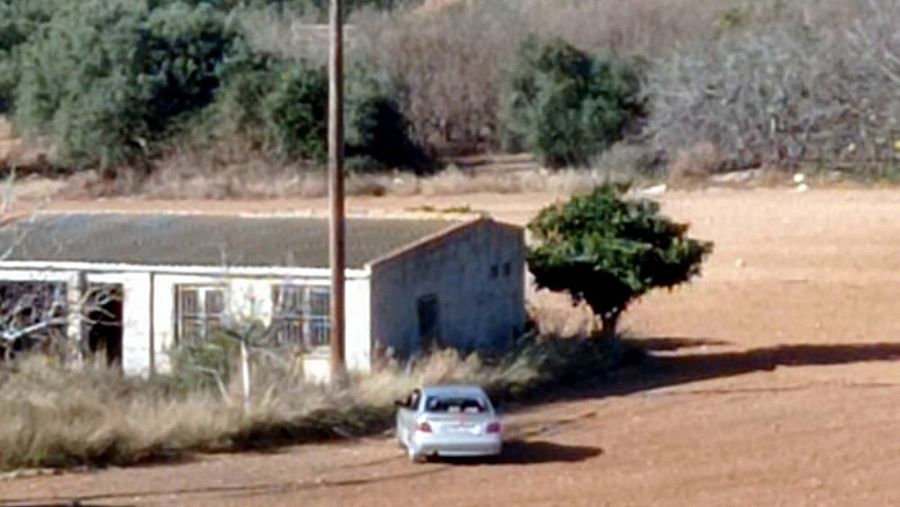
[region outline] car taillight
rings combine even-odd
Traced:
[[[431,433],[432,429],[428,422],[421,422],[417,427],[417,431],[427,433]]]
[[[488,424],[487,429],[486,428],[487,433],[500,433],[501,431],[501,424],[498,422],[493,422]]]

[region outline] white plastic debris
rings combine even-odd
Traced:
[[[646,195],[652,195],[652,196],[664,194],[667,190],[667,185],[663,184],[646,188],[641,191],[641,194]]]

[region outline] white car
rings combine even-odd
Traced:
[[[404,399],[394,402],[398,408],[396,416],[396,436],[400,444],[406,448],[410,461],[421,462],[433,456],[452,457],[474,457],[495,456],[501,454],[503,441],[501,420],[488,396],[479,386],[441,385],[416,389]]]

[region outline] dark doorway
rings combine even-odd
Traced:
[[[433,345],[440,346],[440,326],[439,303],[436,294],[430,294],[422,297],[417,300],[417,310],[419,327],[420,343],[425,348]]]
[[[104,357],[108,365],[121,365],[122,357],[123,317],[123,289],[121,284],[91,284],[88,288],[88,292],[85,302],[85,313],[83,317],[83,333],[90,354],[95,357]]]

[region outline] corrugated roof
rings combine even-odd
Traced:
[[[296,217],[102,214],[57,214],[43,215],[0,228],[0,248],[14,247],[4,260],[25,261],[55,261],[117,263],[137,265],[327,268],[329,264],[328,249],[328,220],[324,218]],[[349,218],[347,222],[346,255],[348,268],[362,268],[366,263],[424,238],[458,225],[458,221],[431,219],[393,219]]]

